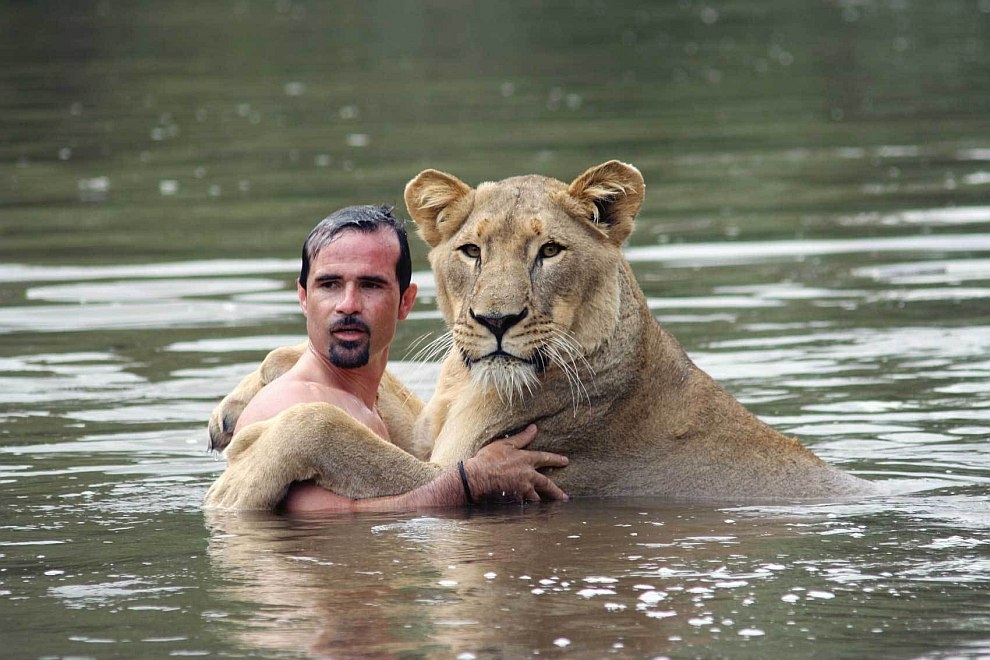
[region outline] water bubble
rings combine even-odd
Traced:
[[[177,194],[179,187],[179,181],[168,179],[159,181],[159,191],[162,196],[171,196]]]
[[[346,141],[347,145],[351,147],[361,148],[369,145],[370,141],[370,135],[358,133],[347,134]]]
[[[58,150],[58,158],[63,161],[67,161],[71,158],[72,152],[71,148],[67,147],[64,147]]]
[[[84,179],[77,180],[77,186],[80,196],[80,200],[84,202],[96,202],[105,200],[110,188],[110,182],[108,177],[103,176]]]
[[[358,118],[359,114],[359,108],[355,105],[344,105],[339,110],[339,115],[342,119],[349,120]]]
[[[515,91],[515,85],[510,82],[506,82],[501,84],[500,89],[500,95],[507,98],[514,95]]]
[[[289,82],[284,85],[284,91],[287,96],[297,97],[302,95],[306,92],[306,87],[304,83],[296,81]]]
[[[642,593],[637,599],[646,604],[654,604],[667,598],[667,593],[658,591],[653,590]]]
[[[738,631],[738,635],[745,637],[756,637],[765,635],[765,632],[762,630],[754,628],[745,628]]]
[[[565,637],[561,637],[554,640],[554,645],[560,648],[564,648],[570,645],[571,641]]]

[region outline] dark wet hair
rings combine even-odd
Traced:
[[[302,251],[302,262],[299,279],[302,287],[306,288],[311,262],[318,252],[330,243],[343,231],[354,230],[366,233],[372,233],[384,227],[392,228],[399,241],[400,253],[396,266],[396,275],[399,285],[400,293],[404,293],[410,284],[412,267],[407,234],[403,221],[392,214],[393,207],[384,205],[378,206],[364,205],[346,207],[336,211],[319,222],[306,239]]]

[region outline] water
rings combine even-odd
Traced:
[[[285,1],[265,3],[7,3],[0,11],[0,371],[0,637],[10,657],[156,657],[194,655],[436,657],[976,657],[990,655],[990,136],[990,4],[882,2],[612,3],[365,3],[343,6]],[[198,503],[223,464],[206,455],[205,420],[216,401],[273,346],[297,342],[303,329],[292,285],[302,238],[321,216],[345,203],[400,202],[404,183],[424,167],[444,168],[473,183],[532,171],[568,179],[610,157],[637,164],[647,179],[647,200],[627,252],[655,312],[698,362],[763,419],[800,438],[828,461],[890,486],[891,495],[864,502],[766,507],[627,499],[479,510],[309,518],[204,515]],[[406,362],[417,337],[441,330],[423,245],[413,244],[421,301],[397,338],[394,368],[428,397],[437,367]]]

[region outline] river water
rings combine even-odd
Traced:
[[[0,622],[4,656],[20,658],[219,656],[286,657],[987,657],[990,646],[990,2],[878,0],[708,2],[312,3],[280,1],[4,3],[0,8]],[[272,347],[298,341],[304,329],[292,291],[300,244],[315,221],[345,203],[400,203],[404,183],[426,166],[449,171],[472,183],[535,171],[565,180],[611,157],[638,165],[647,179],[647,199],[626,252],[656,314],[696,360],[760,417],[801,439],[829,462],[887,486],[888,495],[858,503],[774,506],[623,499],[429,513],[300,518],[203,514],[200,499],[223,464],[206,453],[206,419],[218,399]],[[422,243],[413,241],[422,297],[396,340],[394,369],[428,397],[437,365],[411,362],[418,340],[442,332]]]

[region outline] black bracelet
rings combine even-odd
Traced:
[[[476,503],[472,496],[466,472],[463,461],[458,461],[457,465],[463,487],[467,502],[470,505],[475,505]]]

